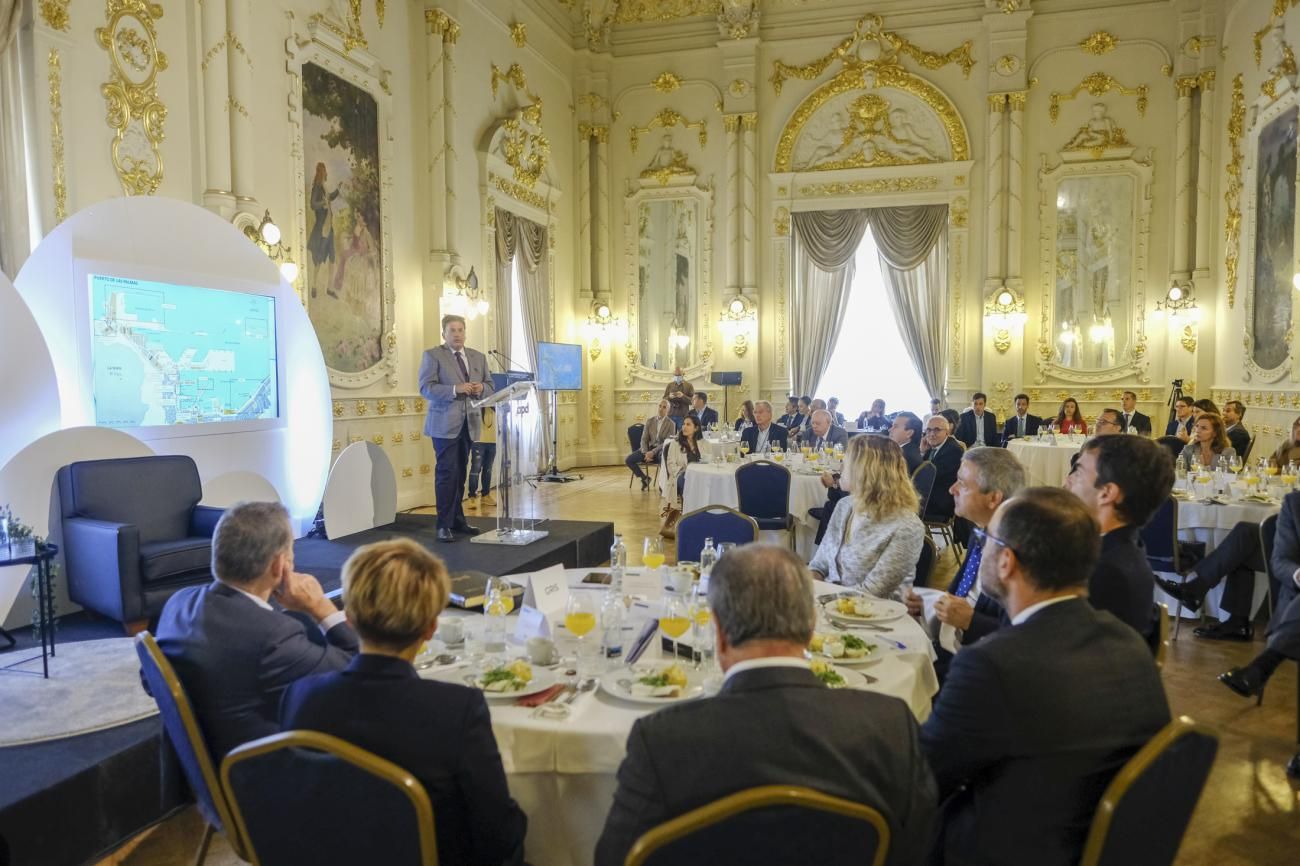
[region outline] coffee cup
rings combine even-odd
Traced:
[[[538,665],[549,665],[558,662],[559,654],[555,643],[548,638],[540,637],[531,637],[526,643],[526,647],[529,658],[532,663]]]
[[[464,639],[464,624],[459,617],[442,619],[439,623],[435,636],[446,645],[460,644]]]

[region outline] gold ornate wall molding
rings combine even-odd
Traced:
[[[39,9],[41,18],[49,28],[67,33],[70,29],[70,16],[69,7],[71,0],[40,0]]]
[[[510,25],[510,32],[512,40],[517,47],[522,48],[527,46],[527,30],[525,22],[513,21]]]
[[[1224,222],[1225,264],[1225,279],[1228,306],[1231,310],[1235,303],[1240,255],[1240,231],[1242,215],[1240,207],[1240,199],[1242,188],[1243,156],[1241,141],[1244,131],[1246,110],[1242,74],[1234,76],[1227,129],[1228,134],[1229,158],[1225,168],[1228,178],[1224,199],[1227,208]]]
[[[1080,93],[1086,91],[1090,96],[1099,97],[1114,91],[1126,96],[1136,96],[1138,114],[1144,117],[1148,102],[1149,86],[1141,83],[1135,87],[1127,87],[1107,73],[1098,71],[1085,76],[1072,90],[1065,92],[1053,91],[1050,96],[1049,115],[1054,125],[1059,117],[1061,103],[1075,99]]]
[[[666,71],[661,73],[651,81],[651,85],[657,91],[665,94],[674,92],[681,87],[683,80],[680,76],[670,71]]]
[[[64,141],[62,121],[62,90],[61,57],[58,49],[50,49],[47,58],[47,75],[49,91],[49,104],[51,128],[51,151],[53,182],[53,192],[56,225],[67,218],[67,196]]]
[[[433,35],[441,35],[444,43],[455,45],[458,40],[460,33],[460,26],[447,12],[441,9],[430,9],[425,11],[425,19],[428,32]]]
[[[111,148],[111,159],[124,193],[130,195],[155,194],[163,179],[164,165],[160,147],[165,137],[166,108],[157,94],[157,74],[168,67],[167,55],[158,48],[155,21],[163,16],[162,5],[144,0],[106,0],[106,26],[95,29],[96,41],[110,56],[110,78],[99,88],[107,103],[107,123],[115,132]]]
[[[707,144],[707,120],[691,121],[673,108],[664,108],[649,120],[645,126],[633,125],[629,130],[629,142],[632,153],[637,153],[641,137],[655,128],[669,128],[679,126],[688,129],[696,129],[700,146],[704,148]]]
[[[1114,35],[1104,30],[1099,30],[1092,33],[1079,43],[1079,48],[1085,52],[1097,56],[1105,55],[1115,49],[1119,41]]]

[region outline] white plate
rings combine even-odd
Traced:
[[[476,679],[472,682],[467,678],[471,675],[467,667],[446,672],[445,676],[435,674],[430,678],[461,685],[467,685],[479,689],[487,699],[511,699],[528,696],[542,692],[556,684],[556,672],[532,665],[533,677],[522,689],[504,692],[484,691]]]
[[[667,705],[692,700],[702,695],[704,691],[702,679],[694,670],[686,670],[687,684],[678,697],[665,697],[643,696],[633,694],[630,689],[631,684],[639,677],[665,668],[668,664],[635,665],[630,669],[624,665],[609,671],[600,677],[599,683],[602,690],[611,696],[628,702],[646,705]]]
[[[846,685],[840,688],[853,689],[860,689],[864,688],[868,685],[868,681],[865,675],[857,671],[841,666],[837,661],[835,665],[835,669],[845,681]]]
[[[896,601],[872,598],[870,601],[873,607],[872,615],[866,616],[842,613],[835,608],[836,601],[828,602],[822,607],[826,614],[832,620],[846,624],[871,623],[881,623],[893,621],[901,618],[907,614],[907,609],[905,604]]]

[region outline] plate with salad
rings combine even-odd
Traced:
[[[809,650],[815,658],[823,658],[831,661],[835,664],[862,667],[877,663],[890,651],[888,646],[880,643],[869,637],[847,632],[815,632],[809,644]]]
[[[556,681],[554,672],[534,667],[526,659],[517,659],[510,662],[485,669],[476,674],[464,675],[460,672],[455,672],[446,677],[438,678],[477,688],[488,698],[505,698],[512,699],[539,693],[553,686]],[[456,678],[463,675],[463,679]]]
[[[830,689],[863,688],[868,684],[866,677],[860,672],[836,665],[829,660],[814,658],[811,663],[811,671],[823,685]]]
[[[676,663],[660,663],[617,668],[606,672],[600,679],[600,688],[611,696],[630,702],[651,705],[661,705],[694,699],[703,693],[702,678],[692,670],[688,670]]]

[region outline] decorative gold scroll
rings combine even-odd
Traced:
[[[1228,140],[1230,155],[1226,168],[1228,182],[1224,197],[1227,208],[1224,227],[1225,237],[1225,277],[1228,305],[1230,309],[1234,306],[1238,275],[1240,230],[1241,224],[1240,196],[1242,189],[1243,153],[1241,147],[1241,141],[1244,131],[1246,109],[1242,74],[1234,76],[1228,124]]]
[[[1083,91],[1096,98],[1110,92],[1115,91],[1127,96],[1136,96],[1139,115],[1144,117],[1148,102],[1149,87],[1145,83],[1132,88],[1123,85],[1111,75],[1103,72],[1095,72],[1088,75],[1070,91],[1065,93],[1054,91],[1050,95],[1049,116],[1054,124],[1058,119],[1061,103],[1075,98]]]
[[[689,129],[696,129],[700,146],[704,147],[707,143],[707,120],[691,121],[675,110],[670,108],[665,108],[649,120],[645,126],[632,126],[629,131],[629,140],[631,151],[635,154],[639,146],[640,138],[654,128],[659,127],[666,128],[680,126]]]
[[[165,137],[164,127],[167,110],[157,95],[157,74],[168,67],[167,56],[158,48],[155,21],[164,15],[161,4],[138,0],[106,0],[107,25],[95,30],[97,43],[109,54],[111,68],[110,79],[101,86],[101,92],[107,102],[107,123],[116,132],[111,147],[112,161],[125,195],[154,194],[162,182],[164,166],[160,146]],[[142,153],[142,143],[148,147],[149,154]]]

